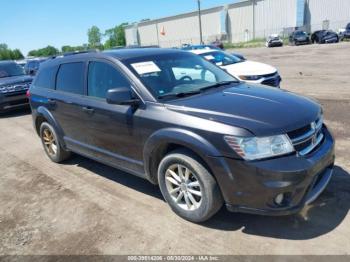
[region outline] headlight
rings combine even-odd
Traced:
[[[261,137],[243,137],[225,136],[224,139],[233,150],[243,158],[247,160],[251,160],[267,158],[286,154],[294,152],[294,148],[289,139],[286,135],[275,135],[277,136]]]
[[[245,80],[250,81],[248,80],[253,81],[258,80],[262,77],[257,75],[253,75],[247,76],[242,75],[238,77],[242,80]]]

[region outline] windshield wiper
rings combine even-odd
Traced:
[[[233,80],[231,81],[225,81],[219,82],[215,84],[198,89],[202,92],[203,91],[209,90],[207,89],[217,88],[222,86],[229,85],[235,83],[239,83],[239,81],[235,81]]]
[[[198,90],[195,91],[185,92],[175,93],[171,93],[158,96],[158,99],[161,99],[171,97],[179,97],[179,98],[193,95],[198,94],[201,92]]]

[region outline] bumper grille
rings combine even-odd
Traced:
[[[270,86],[274,87],[278,87],[281,81],[281,78],[278,73],[275,73],[271,74],[265,75],[262,77],[269,78],[261,82],[261,84]]]
[[[310,153],[317,148],[319,144],[323,141],[324,135],[322,130],[323,124],[323,118],[321,117],[314,122],[308,125],[301,128],[288,133],[289,138],[290,138],[295,149],[298,153],[298,154],[302,156],[306,155]]]

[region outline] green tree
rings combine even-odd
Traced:
[[[41,57],[55,56],[55,55],[59,54],[59,50],[58,49],[54,47],[49,45],[50,46],[36,50],[31,50],[28,54],[28,56]]]
[[[15,49],[13,50],[9,49],[7,45],[2,43],[1,45],[0,43],[0,60],[15,60],[22,59],[24,58],[22,53],[21,53],[19,49]]]
[[[24,57],[20,50],[18,49],[14,49],[13,52],[14,59],[19,60],[24,58]]]
[[[105,49],[107,49],[119,46],[125,46],[126,44],[125,35],[125,31],[124,27],[129,23],[123,23],[119,25],[114,27],[115,28],[107,29],[105,32],[104,36],[108,38],[105,43],[104,46]]]
[[[88,30],[88,38],[89,48],[101,48],[101,41],[102,35],[99,28],[97,26],[93,26],[89,29]]]

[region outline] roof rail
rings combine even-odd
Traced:
[[[89,49],[91,50],[76,51],[68,52],[61,54],[65,57],[66,56],[70,56],[79,54],[90,53],[96,53],[100,51],[97,49]]]

